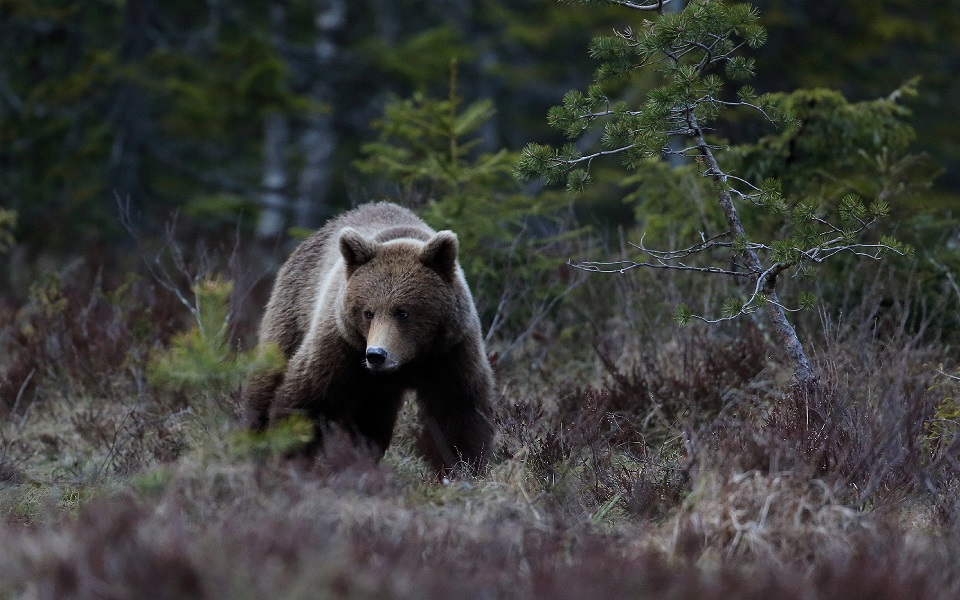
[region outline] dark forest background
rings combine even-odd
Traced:
[[[464,105],[483,99],[492,103],[493,115],[478,129],[476,152],[517,151],[529,142],[561,142],[546,124],[545,113],[569,90],[587,85],[595,64],[585,51],[592,36],[629,22],[622,9],[564,5],[555,2],[314,0],[205,2],[4,0],[0,5],[0,206],[17,212],[16,245],[2,279],[7,286],[17,278],[9,272],[41,257],[91,256],[107,262],[125,251],[131,238],[118,219],[118,202],[127,203],[140,226],[155,234],[178,211],[185,235],[219,236],[236,229],[270,238],[295,227],[311,228],[350,204],[381,197],[417,197],[418,190],[355,166],[364,144],[379,139],[375,123],[391,98],[448,97],[454,60],[458,93]],[[822,87],[839,90],[853,101],[884,97],[912,78],[920,77],[919,95],[907,102],[917,134],[913,150],[930,154],[942,171],[931,191],[915,198],[907,213],[932,221],[956,216],[960,178],[960,121],[953,113],[960,104],[960,10],[953,0],[922,8],[902,0],[821,2],[757,1],[770,41],[757,54],[757,77],[751,82],[760,93]],[[631,190],[611,171],[596,190],[576,202],[583,220],[630,227],[641,204],[623,205]],[[752,131],[720,131],[735,142]]]

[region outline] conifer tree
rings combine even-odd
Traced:
[[[595,272],[622,272],[640,266],[665,268],[732,277],[742,283],[743,297],[726,299],[718,316],[699,315],[683,304],[676,309],[675,320],[682,325],[694,319],[715,323],[763,310],[794,371],[796,385],[812,391],[818,379],[787,314],[816,303],[811,294],[801,294],[794,309],[782,303],[777,282],[789,275],[806,272],[834,255],[849,254],[879,258],[884,252],[907,253],[909,249],[888,236],[871,243],[864,234],[889,212],[889,194],[879,193],[869,204],[850,193],[839,199],[786,197],[775,177],[752,181],[722,165],[729,147],[711,135],[718,120],[732,110],[752,109],[767,120],[779,124],[788,135],[798,133],[805,125],[790,114],[790,95],[759,96],[747,85],[733,98],[728,93],[732,83],[745,81],[753,74],[754,60],[742,53],[759,48],[767,37],[754,8],[746,4],[725,4],[717,0],[693,0],[680,12],[667,13],[663,9],[671,0],[642,3],[622,0],[565,0],[573,4],[612,4],[656,14],[656,22],[644,20],[637,29],[627,27],[611,36],[595,37],[589,53],[601,62],[587,91],[571,90],[548,114],[549,123],[583,145],[585,131],[603,122],[599,149],[583,149],[573,142],[561,148],[529,143],[515,169],[522,178],[541,177],[549,183],[565,183],[572,192],[589,185],[593,162],[611,156],[619,157],[626,169],[640,171],[666,157],[692,161],[702,177],[712,182],[723,217],[722,234],[702,237],[687,248],[663,251],[650,249],[640,243],[634,246],[641,260],[579,263],[578,267]],[[908,85],[889,98],[872,104],[849,104],[840,97],[850,130],[872,129],[881,138],[891,128],[904,115],[895,108],[897,96],[914,90]],[[747,231],[740,216],[743,210],[763,210],[780,223],[772,239],[761,239],[761,232]],[[613,95],[625,89],[634,73],[654,71],[654,84],[639,100],[619,101]],[[723,255],[705,266],[697,257]]]

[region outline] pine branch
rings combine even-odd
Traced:
[[[636,144],[632,144],[611,150],[606,150],[598,151],[592,154],[569,159],[553,158],[552,160],[557,164],[561,164],[571,168],[574,166],[583,162],[589,162],[598,157],[617,154],[635,148]]]

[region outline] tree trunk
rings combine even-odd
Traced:
[[[295,224],[299,227],[311,228],[325,211],[323,205],[327,195],[333,153],[336,147],[333,112],[334,88],[333,75],[339,52],[335,37],[346,21],[346,6],[344,0],[314,0],[314,20],[316,34],[313,51],[313,68],[314,76],[309,95],[317,105],[326,108],[323,112],[308,116],[299,140],[304,160],[304,165],[300,175],[296,207]]]
[[[114,134],[109,167],[109,184],[113,192],[123,199],[132,198],[141,200],[146,188],[144,168],[144,161],[149,135],[149,113],[148,100],[142,88],[129,77],[124,75],[117,85],[114,103],[110,111],[110,118],[114,125]],[[149,21],[149,3],[145,0],[130,0],[125,3],[124,26],[120,56],[124,71],[144,58],[150,50],[148,31]]]
[[[289,139],[289,126],[287,116],[279,113],[272,113],[265,118],[264,131],[264,157],[261,201],[263,205],[257,225],[256,233],[259,238],[270,238],[281,234],[289,217],[290,203],[285,191],[288,179],[286,155]]]
[[[817,386],[817,377],[805,353],[801,343],[781,304],[775,288],[775,276],[766,276],[766,280],[761,282],[762,289],[770,301],[766,307],[767,316],[772,324],[776,335],[793,365],[796,385],[804,392],[811,392]],[[704,161],[707,175],[711,176],[720,186],[719,201],[731,234],[735,237],[745,237],[743,226],[731,195],[727,188],[727,176],[720,168],[699,126],[695,115],[689,110],[686,115],[691,135]],[[753,249],[748,247],[743,254],[746,265],[758,277],[763,277],[765,270],[757,254]]]
[[[272,112],[265,117],[264,122],[263,174],[262,181],[263,191],[261,195],[262,208],[256,230],[257,237],[270,238],[279,235],[284,229],[291,212],[290,200],[285,192],[288,182],[287,159],[287,151],[289,143],[289,121],[287,116],[278,112]],[[275,50],[282,54],[286,42],[287,4],[286,0],[277,0],[270,6],[271,41]]]
[[[370,3],[374,17],[374,21],[377,34],[382,41],[389,47],[393,46],[398,42],[401,37],[401,15],[398,9],[396,0],[374,0]]]

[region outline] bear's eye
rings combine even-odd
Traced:
[[[405,320],[409,317],[409,313],[405,310],[401,309],[396,309],[394,312],[394,316],[399,320]]]
[[[363,311],[363,316],[365,319],[370,320],[374,318],[374,312],[371,310],[367,309]]]

